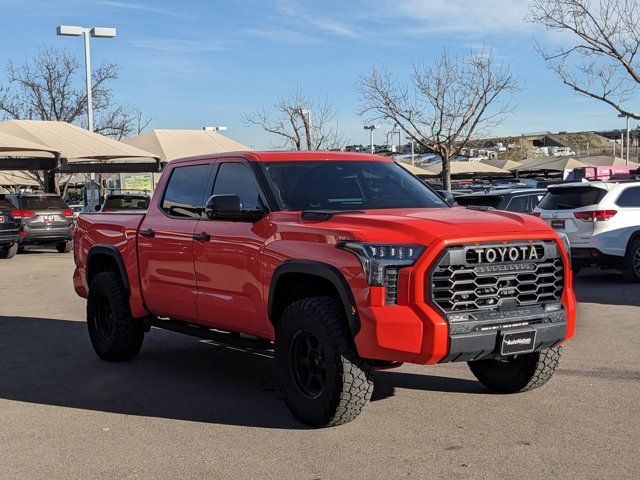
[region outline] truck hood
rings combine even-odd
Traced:
[[[338,230],[355,239],[372,242],[390,242],[428,244],[438,238],[452,238],[472,235],[487,236],[509,233],[521,233],[534,231],[549,232],[549,227],[544,221],[532,216],[497,210],[478,211],[460,207],[453,208],[373,210],[358,212],[348,212],[336,214],[326,221],[307,221],[300,218],[301,224],[322,229]]]

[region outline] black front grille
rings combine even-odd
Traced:
[[[398,269],[392,268],[387,268],[385,271],[385,303],[388,305],[393,305],[397,304],[397,295],[398,273]]]
[[[533,256],[525,255],[514,261],[506,261],[477,263],[475,252],[488,246],[462,246],[449,248],[431,272],[431,299],[446,313],[486,310],[509,309],[560,301],[564,285],[564,268],[562,259],[555,242],[539,242],[534,245],[536,252]],[[525,246],[531,248],[530,244],[510,244],[509,246],[523,247],[521,252],[527,252]]]

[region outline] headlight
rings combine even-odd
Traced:
[[[353,253],[357,256],[361,263],[369,284],[373,286],[384,286],[385,274],[386,267],[397,267],[413,265],[423,252],[426,247],[415,245],[372,244],[357,242],[341,242],[336,246]]]

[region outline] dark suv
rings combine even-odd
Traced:
[[[20,219],[20,237],[19,244],[21,248],[30,245],[54,245],[60,254],[71,252],[74,229],[74,213],[69,207],[59,196],[52,194],[9,194],[4,196],[14,205],[13,217]]]
[[[12,258],[17,252],[19,236],[20,220],[14,217],[15,208],[11,202],[2,194],[0,194],[0,258],[5,259]]]
[[[461,206],[466,206],[489,207],[497,209],[521,213],[531,214],[539,202],[546,193],[547,189],[535,189],[531,188],[517,189],[508,189],[497,189],[484,193],[479,192],[455,197],[456,202]]]

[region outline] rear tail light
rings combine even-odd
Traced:
[[[66,209],[62,211],[62,215],[65,217],[72,217],[74,216],[74,212],[70,209]]]
[[[532,212],[531,215],[532,215],[539,218],[541,216],[541,212]]]
[[[36,215],[35,211],[23,210],[13,210],[12,209],[11,214],[14,218],[34,218]]]
[[[596,211],[578,212],[574,212],[574,217],[581,220],[586,222],[603,221],[607,221],[611,218],[616,215],[617,211],[613,210],[594,210]]]

